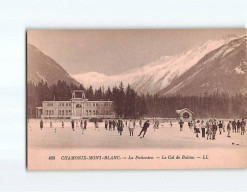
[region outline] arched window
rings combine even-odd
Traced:
[[[190,117],[189,113],[188,112],[184,112],[183,114],[183,118],[185,118],[185,119]]]
[[[77,108],[81,108],[81,104],[77,104],[76,107]]]

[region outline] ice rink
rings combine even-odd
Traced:
[[[227,138],[227,132],[223,133],[220,136],[217,130],[216,139],[214,140],[208,140],[202,137],[201,133],[199,134],[199,138],[189,129],[187,123],[184,124],[184,130],[180,131],[178,123],[174,123],[171,128],[169,123],[161,123],[159,129],[154,130],[152,122],[148,129],[144,139],[140,139],[138,135],[141,130],[141,128],[138,123],[134,131],[134,136],[129,136],[129,130],[125,126],[121,137],[117,130],[113,131],[106,130],[104,127],[104,123],[99,123],[99,127],[96,131],[93,123],[89,122],[86,130],[81,129],[78,121],[78,126],[75,125],[75,131],[72,130],[70,121],[66,121],[63,129],[61,122],[52,122],[53,126],[51,129],[49,121],[44,123],[44,128],[40,131],[39,120],[31,120],[28,124],[28,146],[32,148],[112,148],[163,148],[182,149],[186,148],[190,149],[195,148],[241,148],[245,147],[247,150],[247,138],[246,134],[241,136],[240,133],[231,133],[231,138]]]

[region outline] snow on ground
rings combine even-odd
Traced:
[[[86,130],[83,130],[75,125],[75,131],[72,131],[70,121],[65,122],[65,126],[63,129],[60,121],[53,121],[53,126],[51,129],[49,121],[45,121],[43,130],[40,130],[38,120],[28,122],[28,148],[47,149],[53,149],[72,148],[76,149],[85,148],[103,148],[108,149],[121,148],[125,149],[138,148],[149,148],[179,149],[212,149],[216,148],[223,149],[234,149],[232,148],[240,149],[247,148],[247,135],[241,136],[240,133],[231,133],[231,138],[227,138],[227,131],[220,136],[217,130],[216,140],[207,140],[206,138],[202,138],[200,133],[199,139],[196,136],[188,127],[186,122],[184,126],[184,131],[179,131],[179,125],[174,122],[171,128],[169,123],[161,123],[160,128],[154,131],[152,123],[148,129],[144,139],[141,139],[137,136],[142,128],[137,124],[133,137],[129,136],[129,132],[126,126],[121,137],[116,130],[112,131],[105,130],[104,123],[99,123],[99,129],[95,131],[94,124],[89,122]]]

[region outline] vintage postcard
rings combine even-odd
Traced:
[[[32,170],[89,169],[208,169],[231,168],[247,168],[247,137],[246,133],[247,99],[246,29],[168,29],[154,30],[27,30],[27,169]]]

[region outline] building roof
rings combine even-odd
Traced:
[[[184,111],[186,110],[188,112],[192,114],[194,114],[192,111],[187,108],[184,108],[180,110],[176,110],[176,113],[179,114]]]

